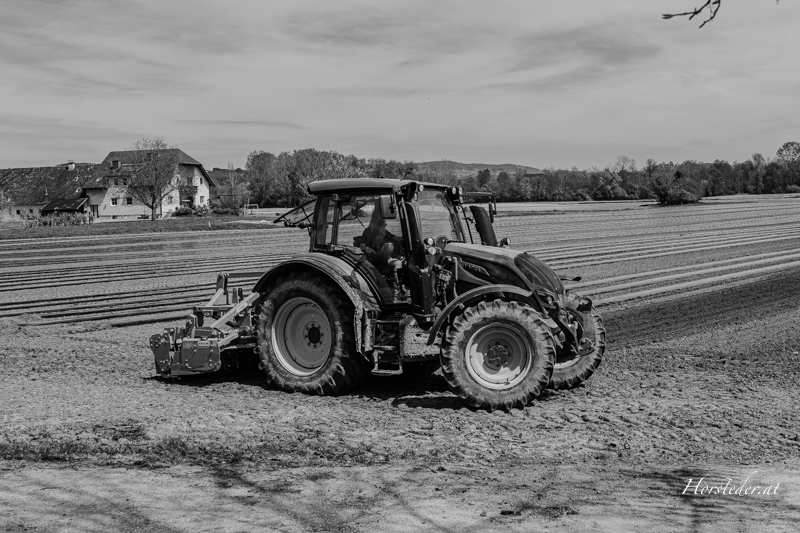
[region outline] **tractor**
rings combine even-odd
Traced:
[[[150,338],[157,372],[165,378],[219,371],[226,355],[245,352],[255,359],[270,385],[289,392],[336,394],[350,390],[370,374],[380,376],[427,372],[439,368],[450,389],[472,407],[489,410],[524,407],[548,388],[569,389],[585,381],[601,363],[605,346],[605,330],[591,300],[565,290],[564,280],[534,255],[510,249],[507,237],[498,241],[493,226],[497,206],[471,204],[461,188],[409,180],[365,179],[320,180],[307,185],[313,200],[282,215],[275,222],[309,231],[309,252],[296,255],[264,273],[247,294],[228,285],[237,274],[219,274],[216,293],[208,304],[196,307],[182,328],[169,328]]]

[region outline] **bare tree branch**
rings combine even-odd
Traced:
[[[703,27],[709,22],[715,18],[721,6],[721,0],[706,0],[704,4],[700,7],[688,12],[672,14],[666,14],[662,15],[664,19],[668,19],[680,16],[689,16],[689,21],[701,13],[708,8],[708,17],[700,26],[701,29]],[[779,3],[780,0],[776,0],[776,4]]]
[[[707,9],[708,11],[708,17],[700,26],[701,29],[703,27],[709,22],[715,18],[721,6],[722,0],[706,0],[704,4],[698,8],[696,8],[692,11],[682,13],[670,14],[664,14],[662,18],[667,19],[679,16],[689,16],[689,20],[691,20],[696,16],[700,14]]]

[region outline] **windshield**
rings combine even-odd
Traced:
[[[464,241],[462,229],[454,207],[448,202],[444,191],[434,190],[425,190],[418,193],[416,205],[421,223],[422,239],[430,237],[434,239],[444,237],[449,241]]]

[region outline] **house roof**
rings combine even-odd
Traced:
[[[133,150],[128,150],[124,151],[114,151],[110,152],[98,167],[93,180],[95,184],[94,187],[105,187],[105,179],[109,177],[121,176],[122,174],[130,171],[130,165],[136,161],[135,155],[137,151]],[[209,182],[210,186],[217,186],[214,182],[202,165],[202,164],[178,148],[171,148],[164,151],[171,152],[175,152],[178,164],[183,165],[197,166],[203,175]],[[117,170],[112,169],[112,161],[119,161],[121,169]],[[93,186],[88,184],[87,189]]]
[[[53,199],[41,208],[42,213],[53,211],[69,212],[70,211],[78,211],[88,200],[88,198],[85,197],[81,198],[70,199],[62,198]]]
[[[312,194],[331,192],[342,192],[354,190],[390,190],[394,187],[399,187],[416,181],[412,180],[407,180],[376,178],[349,178],[347,179],[334,179],[315,181],[308,184],[308,191]],[[417,181],[416,182],[428,188],[439,189],[447,189],[448,185],[443,185]]]
[[[85,184],[92,180],[96,169],[98,165],[89,163],[74,163],[74,170],[69,170],[69,163],[48,167],[39,167],[0,169],[0,187],[16,204],[23,205],[46,204],[51,198],[76,198]]]
[[[240,169],[231,170],[215,168],[207,172],[212,181],[214,187],[223,186],[230,186],[231,176],[232,176],[238,179],[244,180],[245,176],[244,170]]]

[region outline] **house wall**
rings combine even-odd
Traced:
[[[195,206],[203,206],[208,207],[210,194],[209,183],[207,179],[203,175],[199,167],[195,166],[194,169],[195,176],[194,174],[195,184],[198,188],[194,201]]]
[[[208,180],[203,175],[199,166],[192,165],[191,167],[183,169],[183,175],[187,185],[191,185],[197,187],[197,191],[192,200],[193,207],[199,207],[203,206],[208,207],[210,193]],[[187,170],[191,170],[191,175],[186,177]]]
[[[126,192],[124,187],[111,187],[107,189],[103,188],[85,189],[85,193],[89,200],[89,212],[94,212],[91,206],[97,206],[97,217],[103,219],[126,218],[137,218],[142,215],[150,215],[150,209],[131,197],[132,205],[127,205],[126,199],[131,196]],[[113,198],[117,198],[117,206],[113,205]]]
[[[5,205],[0,213],[0,220],[7,221],[21,221],[27,216],[35,216],[39,214],[41,209],[45,204],[21,204],[17,205]]]

